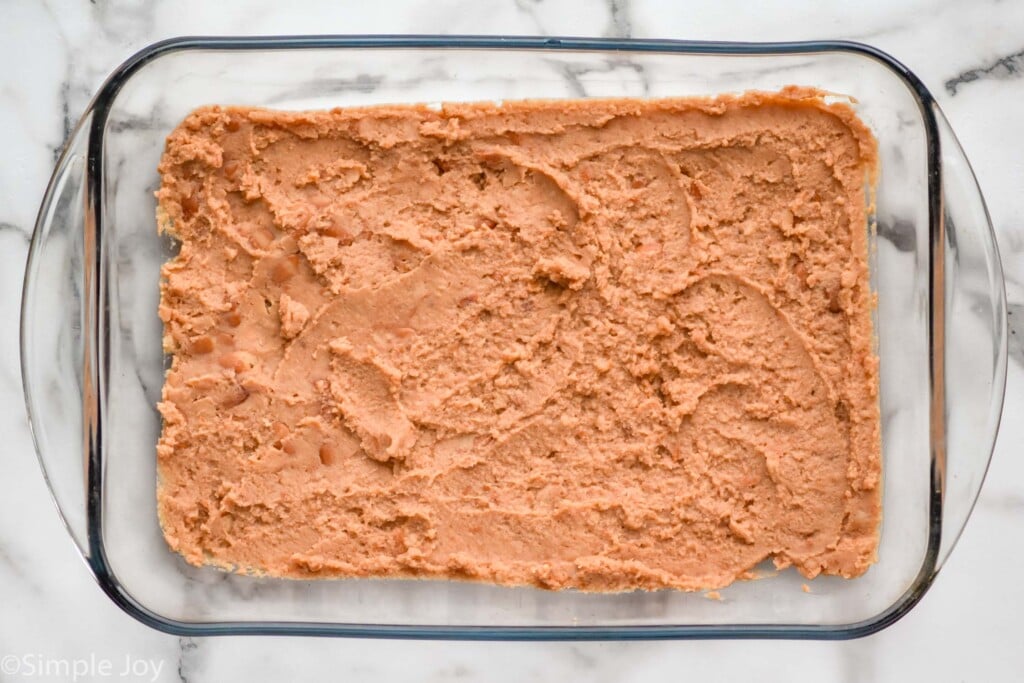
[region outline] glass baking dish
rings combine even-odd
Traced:
[[[105,593],[129,614],[156,628],[183,635],[284,634],[500,639],[567,639],[731,637],[847,638],[868,634],[896,621],[922,597],[951,551],[978,495],[996,437],[1005,384],[1006,334],[1003,278],[990,221],[970,167],[940,109],[918,78],[891,57],[869,46],[843,42],[769,44],[539,38],[370,36],[366,37],[187,38],[155,43],[120,66],[101,88],[68,142],[43,201],[29,255],[22,312],[22,367],[27,405],[40,462],[70,532]],[[397,580],[294,581],[236,575],[190,566],[167,548],[158,526],[155,502],[155,446],[161,424],[156,408],[166,367],[157,312],[159,269],[175,246],[156,232],[153,195],[164,138],[189,111],[202,104],[248,104],[295,110],[381,103],[624,96],[659,97],[776,89],[789,84],[809,85],[856,98],[856,110],[878,137],[881,165],[871,242],[872,285],[877,294],[876,329],[880,363],[885,508],[878,563],[858,580],[818,577],[806,594],[795,571],[732,585],[713,601],[700,594],[665,591],[606,595],[437,581]]]

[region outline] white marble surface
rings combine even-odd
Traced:
[[[77,680],[128,680],[191,681],[334,679],[339,680],[557,680],[582,675],[595,681],[728,680],[755,676],[762,680],[1018,680],[1024,667],[1024,626],[1018,617],[1024,598],[1019,568],[1024,565],[1024,465],[1018,449],[1024,438],[1024,351],[1014,340],[1004,421],[986,487],[958,548],[923,602],[901,621],[877,635],[853,642],[686,642],[547,644],[459,643],[267,638],[180,639],[153,631],[127,617],[101,593],[74,549],[54,510],[33,453],[22,402],[17,347],[18,306],[27,241],[45,183],[64,138],[105,76],[128,55],[156,39],[189,34],[374,33],[465,33],[591,35],[740,40],[857,39],[889,51],[919,74],[941,103],[972,162],[986,196],[1003,253],[1012,312],[1024,317],[1024,3],[962,0],[755,3],[739,0],[675,3],[647,0],[592,2],[448,0],[388,2],[251,2],[243,10],[231,3],[166,0],[145,3],[0,1],[0,273],[0,432],[5,440],[0,470],[0,680],[71,680],[72,675],[44,675],[66,665],[86,670]]]

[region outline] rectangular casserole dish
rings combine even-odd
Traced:
[[[844,638],[865,635],[894,622],[921,598],[954,545],[980,489],[997,431],[1005,381],[1006,333],[1002,272],[984,202],[954,135],[924,85],[898,61],[868,46],[851,43],[740,44],[555,38],[397,37],[185,38],[154,44],[118,68],[93,100],[59,160],[36,225],[26,276],[22,317],[22,368],[29,414],[40,460],[68,528],[104,591],[123,609],[151,626],[183,636],[250,633],[516,639],[742,637]],[[166,547],[156,518],[154,448],[161,427],[156,405],[166,367],[157,312],[159,267],[174,251],[174,243],[156,234],[153,195],[165,136],[192,108],[213,103],[304,109],[383,103],[598,97],[666,97],[777,89],[789,84],[809,85],[856,98],[856,110],[878,138],[880,163],[870,260],[881,376],[883,515],[878,563],[858,580],[818,577],[807,594],[793,571],[724,588],[721,601],[674,591],[604,595],[433,581],[294,581],[233,575],[187,565]]]

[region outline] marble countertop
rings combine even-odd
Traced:
[[[187,0],[60,2],[8,0],[0,6],[0,180],[0,416],[0,432],[7,443],[0,464],[0,681],[61,680],[115,680],[190,681],[333,679],[338,680],[557,680],[579,675],[606,681],[727,680],[757,676],[758,680],[1013,680],[1024,670],[1024,625],[1017,614],[1024,602],[1024,585],[1016,575],[1024,564],[1024,463],[1018,452],[1024,436],[1024,330],[1012,328],[1024,312],[1024,4],[991,0],[873,0],[843,4],[806,0],[772,3],[726,0],[671,3],[658,0],[558,1],[407,0],[376,3],[254,1],[244,5]],[[958,547],[924,600],[902,620],[877,635],[849,642],[468,643],[243,637],[192,639],[161,634],[130,619],[103,595],[76,552],[54,509],[33,452],[21,395],[17,324],[24,261],[38,203],[62,143],[105,76],[130,54],[156,40],[179,35],[296,34],[306,33],[451,33],[573,35],[734,40],[852,39],[870,43],[893,54],[918,74],[939,100],[973,165],[988,202],[1006,269],[1012,348],[1003,425],[985,488]]]

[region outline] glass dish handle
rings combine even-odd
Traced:
[[[945,410],[945,458],[936,462],[942,495],[942,528],[937,560],[937,568],[945,562],[960,536],[981,490],[997,435],[1006,382],[1007,340],[1006,302],[1002,268],[992,225],[979,185],[964,153],[949,124],[937,106],[933,106],[941,145],[942,185],[946,239],[945,244],[944,378]]]
[[[65,524],[83,556],[88,556],[88,541],[86,500],[88,465],[83,413],[84,381],[84,335],[87,297],[84,287],[86,198],[86,167],[89,121],[88,116],[78,126],[59,161],[45,193],[31,242],[23,290],[21,318],[21,365],[25,398],[33,440],[45,478]]]

